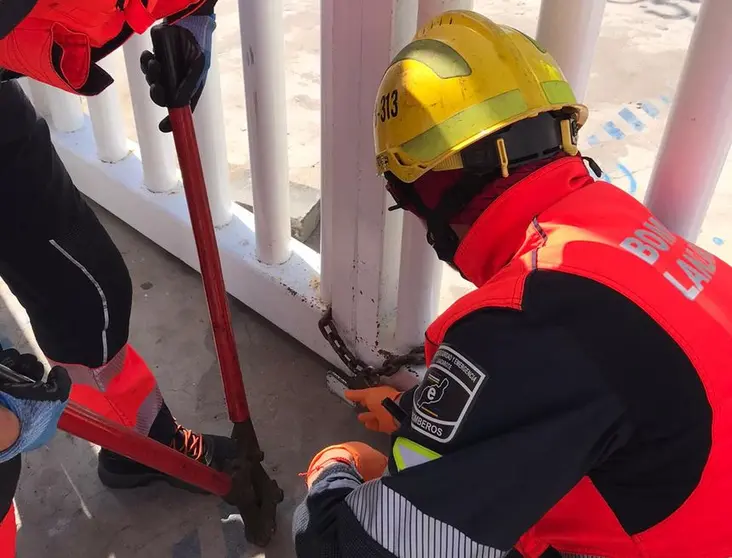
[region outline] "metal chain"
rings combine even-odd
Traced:
[[[370,366],[357,357],[348,347],[338,332],[332,314],[332,308],[329,309],[319,322],[319,329],[324,337],[355,378],[363,379],[369,387],[380,384],[380,377],[388,377],[394,375],[402,367],[406,365],[421,365],[425,364],[424,346],[415,347],[408,353],[401,355],[388,354],[380,367]]]

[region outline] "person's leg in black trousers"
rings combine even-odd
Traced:
[[[0,111],[3,121],[0,132],[0,275],[28,313],[38,344],[49,360],[67,367],[74,382],[72,398],[93,410],[217,468],[234,450],[228,439],[208,435],[200,436],[177,425],[164,402],[156,381],[146,364],[128,343],[132,291],[129,274],[121,255],[102,225],[76,189],[51,143],[48,125],[38,114],[15,82],[0,83]],[[165,476],[104,450],[100,454],[100,479],[108,486],[122,488],[138,486]]]

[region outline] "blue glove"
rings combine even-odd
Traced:
[[[198,94],[197,101],[203,88],[211,64],[211,60],[213,33],[216,27],[216,18],[214,13],[207,15],[190,15],[174,23],[174,25],[187,29],[192,34],[204,56],[204,67],[196,86],[196,91]]]
[[[18,417],[21,429],[19,438],[13,445],[0,453],[0,462],[8,461],[19,454],[36,449],[50,441],[56,431],[58,421],[68,401],[71,388],[71,381],[67,372],[64,368],[57,366],[50,371],[46,382],[42,382],[44,373],[42,365],[33,354],[20,355],[16,349],[0,350],[0,363],[14,371],[30,379],[30,382],[16,383],[0,381],[0,404],[12,412]]]
[[[176,21],[173,25],[160,24],[153,27],[151,31],[155,53],[148,51],[142,52],[140,60],[141,68],[150,87],[150,97],[157,105],[169,108],[175,108],[190,105],[194,111],[202,92],[211,63],[212,36],[216,27],[215,14],[192,14]],[[159,123],[159,129],[164,132],[171,132],[171,127],[168,116]],[[166,45],[165,52],[161,53],[156,45],[160,43]],[[171,66],[174,70],[171,75]]]

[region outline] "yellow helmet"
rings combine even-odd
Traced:
[[[588,111],[584,105],[578,104],[570,87],[553,57],[533,40],[515,29],[497,24],[482,15],[469,11],[457,10],[446,12],[427,23],[407,46],[398,53],[383,76],[376,100],[374,133],[376,158],[379,173],[391,172],[399,180],[410,184],[430,170],[446,170],[464,168],[460,152],[478,141],[519,121],[532,118],[544,113],[558,111],[567,112],[567,118],[561,120],[561,148],[571,154],[577,154],[575,132],[586,122]],[[504,176],[508,173],[508,161],[512,149],[500,138],[496,144]]]

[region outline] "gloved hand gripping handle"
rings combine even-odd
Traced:
[[[232,492],[232,479],[226,475],[192,459],[169,447],[159,443],[91,411],[71,400],[68,404],[58,423],[59,429],[115,452],[184,481],[224,497]],[[0,381],[17,385],[36,384],[35,380],[23,375],[0,363]],[[54,385],[47,389],[54,389]]]

